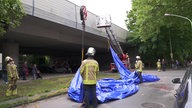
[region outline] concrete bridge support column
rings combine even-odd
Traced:
[[[4,62],[2,63],[5,63],[5,57],[7,56],[11,56],[9,57],[13,58],[14,61],[17,66],[18,66],[19,62],[19,44],[18,43],[10,42],[6,42],[2,44],[2,48],[3,60]]]

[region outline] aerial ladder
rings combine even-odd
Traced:
[[[124,65],[128,68],[129,66],[128,57],[127,59],[128,55],[126,54],[124,54],[119,42],[118,40],[117,42],[117,38],[114,34],[112,29],[111,28],[111,17],[109,16],[100,16],[97,22],[97,27],[100,28],[105,28],[108,38],[109,43],[110,45],[113,49],[118,55]],[[117,69],[114,63],[110,63],[110,69],[113,73],[113,71],[117,71]]]
[[[123,54],[123,51],[119,43],[119,41],[117,41],[117,38],[114,34],[111,28],[109,27],[105,27],[105,28],[108,38],[110,45],[115,51],[117,54]]]

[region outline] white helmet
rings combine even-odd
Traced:
[[[8,56],[5,58],[5,62],[7,62],[12,59],[12,58]]]
[[[93,47],[89,47],[87,51],[86,55],[93,56],[94,56],[94,55],[96,51]]]
[[[140,56],[136,56],[136,59],[140,59]]]

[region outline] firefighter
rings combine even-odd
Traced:
[[[157,62],[156,65],[157,63],[157,69],[159,73],[161,70],[161,62],[159,58]]]
[[[97,61],[93,58],[96,51],[95,50],[93,47],[89,47],[86,54],[88,57],[87,59],[83,60],[81,65],[80,68],[80,72],[83,79],[83,83],[84,95],[84,105],[85,107],[83,108],[90,108],[90,99],[92,102],[93,108],[97,108],[97,104],[96,91],[96,85],[97,81],[96,78],[97,74],[99,71],[99,65]]]
[[[6,64],[7,63],[6,67],[7,71],[8,83],[8,88],[6,92],[6,96],[18,95],[17,94],[17,87],[16,83],[19,78],[18,72],[17,71],[17,67],[14,63],[13,59],[11,57],[7,56],[5,59]]]
[[[143,64],[141,60],[140,56],[136,56],[136,59],[135,68],[138,75],[139,80],[140,78],[140,83],[144,82],[143,81],[142,74]]]

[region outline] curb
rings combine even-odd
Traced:
[[[11,108],[20,106],[24,105],[38,101],[53,97],[64,94],[67,94],[68,88],[64,88],[64,89],[57,90],[46,93],[44,93],[30,97],[21,97],[6,101],[2,102],[0,102],[0,108]]]

